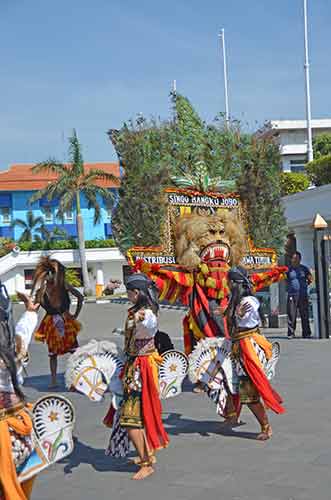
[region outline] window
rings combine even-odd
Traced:
[[[69,222],[73,221],[73,211],[71,210],[69,210],[64,213],[64,220]]]
[[[11,222],[11,211],[9,207],[3,207],[1,210],[2,218],[2,222],[6,224],[7,222],[7,224]]]
[[[296,160],[290,160],[291,172],[297,173],[304,172],[305,170],[305,160],[303,159],[300,159]]]
[[[111,207],[107,207],[106,209],[107,215],[107,219],[110,220],[112,219],[112,209]]]
[[[25,290],[31,290],[32,288],[33,279],[34,275],[34,269],[25,269],[24,272]]]
[[[53,215],[51,206],[44,206],[42,210],[44,215],[45,221],[46,223],[50,223],[53,222]]]
[[[111,202],[107,200],[105,202],[105,207],[107,219],[108,220],[110,221],[112,218],[113,210],[113,206]]]

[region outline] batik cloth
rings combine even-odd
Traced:
[[[81,323],[65,312],[64,314],[46,315],[39,326],[35,334],[35,340],[41,342],[47,343],[49,352],[49,355],[62,355],[68,352],[71,352],[78,347],[77,336],[81,329]]]
[[[139,365],[135,363],[137,358],[129,358],[126,364],[123,379],[124,391],[120,422],[122,427],[143,428],[144,426],[142,408],[142,385],[140,369]]]
[[[118,410],[114,412],[112,423],[112,430],[108,446],[105,452],[105,456],[110,456],[116,458],[122,458],[127,456],[130,450],[129,443],[128,434],[126,428],[121,426],[120,422],[121,414],[121,407]]]
[[[158,380],[158,367],[163,359],[155,352],[152,354],[129,359],[127,363],[124,375],[124,394],[123,403],[121,411],[120,426],[128,428],[144,428],[150,452],[166,447],[169,443],[169,439],[162,422],[162,409],[159,395]]]

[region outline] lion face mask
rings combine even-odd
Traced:
[[[176,257],[179,264],[188,268],[195,268],[204,263],[213,268],[213,263],[221,261],[230,265],[237,265],[240,261],[243,255],[245,246],[245,235],[242,223],[238,220],[236,216],[228,212],[225,212],[220,214],[208,216],[204,215],[189,214],[180,218],[176,226]]]

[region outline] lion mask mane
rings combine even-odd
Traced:
[[[222,260],[226,262],[230,265],[238,265],[244,253],[245,245],[245,233],[243,225],[237,216],[228,212],[215,215],[204,215],[190,214],[181,217],[177,223],[175,228],[176,238],[176,256],[179,264],[188,268],[195,268],[200,264],[204,262],[208,263],[214,260]]]

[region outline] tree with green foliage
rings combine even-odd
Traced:
[[[27,242],[31,242],[35,239],[38,239],[38,236],[36,234],[44,229],[44,217],[40,216],[35,217],[33,211],[29,210],[27,213],[26,219],[15,218],[12,222],[12,228],[17,226],[23,229],[23,231],[17,243]]]
[[[42,226],[38,231],[40,234],[42,238],[46,243],[49,242],[55,241],[57,239],[68,239],[68,234],[66,230],[58,226],[56,226],[52,229],[51,230],[46,227],[47,226]]]
[[[81,195],[85,197],[88,203],[88,208],[94,210],[94,223],[99,222],[101,215],[101,208],[98,201],[98,196],[109,203],[113,203],[113,194],[106,188],[100,186],[100,181],[104,180],[118,183],[118,179],[115,176],[100,169],[94,169],[86,170],[84,164],[81,145],[79,142],[75,129],[72,135],[69,139],[69,164],[64,164],[53,159],[48,160],[35,165],[32,170],[34,174],[42,172],[56,174],[57,178],[53,181],[48,183],[46,187],[40,190],[33,195],[30,200],[32,202],[42,198],[46,198],[50,201],[57,198],[59,201],[57,217],[64,219],[65,213],[76,208],[76,223],[78,238],[79,252],[82,271],[85,294],[91,294],[91,288],[86,259],[85,246],[84,227],[81,209]]]
[[[81,287],[82,284],[80,279],[78,270],[77,270],[73,268],[66,268],[65,271],[65,277],[66,283],[74,287]]]
[[[44,249],[49,249],[55,241],[62,240],[67,240],[69,239],[68,234],[66,230],[58,226],[56,226],[52,229],[51,230],[46,227],[44,225],[37,229],[38,234],[40,232],[40,236],[43,242],[43,245]]]
[[[308,176],[312,184],[316,186],[320,186],[331,183],[331,154],[324,156],[320,156],[320,157],[306,164],[305,168]]]
[[[281,175],[279,147],[273,140],[268,138],[260,139],[252,137],[248,146],[244,149],[241,160],[242,161],[241,174],[237,181],[237,185],[239,193],[246,206],[247,211],[248,225],[249,233],[255,245],[261,247],[271,247],[277,249],[279,253],[283,251],[286,232],[286,221],[281,200],[280,173]]]
[[[309,187],[310,183],[308,177],[304,173],[298,172],[282,172],[280,176],[281,190],[281,196],[285,196],[293,194],[304,191]]]
[[[114,145],[124,170],[124,174],[119,192],[120,196],[114,219],[115,236],[123,253],[133,245],[142,246],[158,245],[161,239],[165,210],[162,201],[162,190],[173,183],[183,187],[197,186],[201,189],[226,189],[234,185],[225,181],[236,181],[242,197],[247,204],[249,213],[249,228],[255,243],[281,248],[285,222],[280,200],[280,160],[278,148],[270,139],[258,140],[242,131],[237,120],[225,125],[224,116],[219,114],[212,124],[207,124],[201,119],[188,100],[181,95],[172,93],[171,97],[173,113],[173,119],[166,121],[147,120],[140,116],[136,121],[126,122],[120,130],[110,130],[109,135]],[[245,188],[245,176],[249,175],[249,189]],[[261,227],[256,228],[255,216]]]
[[[331,155],[331,134],[329,133],[323,133],[316,135],[313,139],[313,145],[314,159],[318,159],[324,156]]]
[[[16,243],[10,238],[0,237],[0,258],[6,255],[12,251],[16,246]]]
[[[160,231],[165,215],[162,200],[162,189],[170,184],[172,139],[170,137],[173,131],[171,124],[159,122],[155,120],[149,121],[143,120],[139,116],[136,121],[130,121],[124,124],[120,131],[110,130],[109,134],[119,157],[124,170],[119,189],[119,203],[116,208],[112,223],[116,240],[123,253],[132,246],[139,245],[152,246],[160,243]]]

